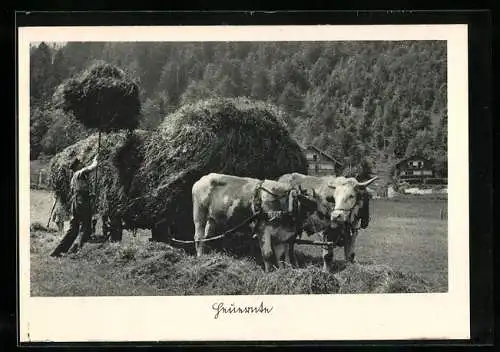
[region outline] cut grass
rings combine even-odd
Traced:
[[[336,249],[335,272],[328,274],[321,272],[321,249],[310,246],[299,246],[299,261],[304,266],[298,269],[288,268],[267,273],[252,259],[236,258],[220,253],[212,253],[198,258],[163,243],[149,242],[149,231],[139,231],[136,237],[126,230],[122,243],[88,243],[79,253],[60,258],[53,258],[48,255],[57,244],[61,235],[54,232],[46,232],[44,228],[35,225],[31,234],[31,296],[79,296],[206,295],[274,294],[363,293],[441,292],[447,290],[446,221],[440,225],[434,221],[415,221],[416,216],[394,218],[389,204],[380,205],[374,201],[373,210],[374,219],[368,228],[361,232],[358,238],[357,257],[359,264],[345,267],[342,249]],[[50,213],[50,198],[48,192],[31,190],[32,205],[38,206],[32,212]],[[406,215],[416,215],[419,210],[408,206]]]
[[[32,234],[32,296],[67,296],[192,295],[257,295],[302,294],[367,293],[411,292],[429,292],[430,288],[426,282],[414,275],[405,274],[380,265],[354,265],[343,268],[339,265],[340,272],[326,273],[312,263],[300,269],[288,268],[266,273],[251,259],[238,259],[224,254],[216,253],[196,257],[162,243],[154,243],[134,239],[130,236],[122,243],[87,244],[79,253],[71,254],[61,258],[52,258],[48,256],[50,249],[57,244],[58,236],[37,231]]]

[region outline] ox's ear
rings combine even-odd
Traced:
[[[376,176],[364,182],[358,182],[355,187],[359,189],[364,189],[373,182],[378,179],[378,176]]]

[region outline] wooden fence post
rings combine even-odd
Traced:
[[[37,184],[38,188],[45,188],[48,177],[47,173],[45,169],[41,169],[38,174],[38,180]]]
[[[441,208],[440,211],[440,219],[443,220],[447,219],[447,209],[443,208]]]

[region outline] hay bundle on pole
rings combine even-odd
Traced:
[[[266,179],[275,179],[284,174],[295,171],[305,173],[307,169],[307,162],[299,146],[291,137],[286,126],[283,113],[267,103],[241,98],[217,98],[186,105],[165,118],[157,130],[153,132],[144,145],[144,161],[132,184],[130,193],[131,197],[137,197],[126,207],[124,220],[136,226],[157,229],[159,235],[168,233],[158,224],[165,224],[174,228],[176,238],[192,239],[194,231],[192,216],[192,206],[191,189],[194,182],[204,175],[213,172]]]
[[[94,128],[106,133],[121,130],[132,130],[138,127],[140,112],[139,88],[136,82],[121,69],[108,63],[99,62],[91,66],[75,76],[62,83],[56,91],[54,99],[56,104],[66,112],[70,113],[85,126],[90,129]]]
[[[119,68],[109,64],[100,62],[93,65],[79,74],[63,82],[56,91],[54,98],[56,105],[71,114],[85,126],[91,129],[98,129],[97,152],[100,154],[101,132],[107,133],[124,129],[130,131],[138,126],[140,114],[139,88],[135,81]],[[96,198],[98,194],[98,167],[95,171],[94,193]]]

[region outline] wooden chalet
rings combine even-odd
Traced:
[[[316,147],[312,145],[307,146],[302,147],[306,157],[308,164],[308,174],[311,175],[317,176],[332,175],[336,175],[336,171],[340,170],[342,163],[334,158],[330,155]]]
[[[424,184],[430,180],[434,180],[435,176],[435,170],[434,172],[432,161],[423,157],[419,155],[415,155],[404,159],[395,164],[393,178],[399,182],[397,183],[406,182],[412,184]]]

